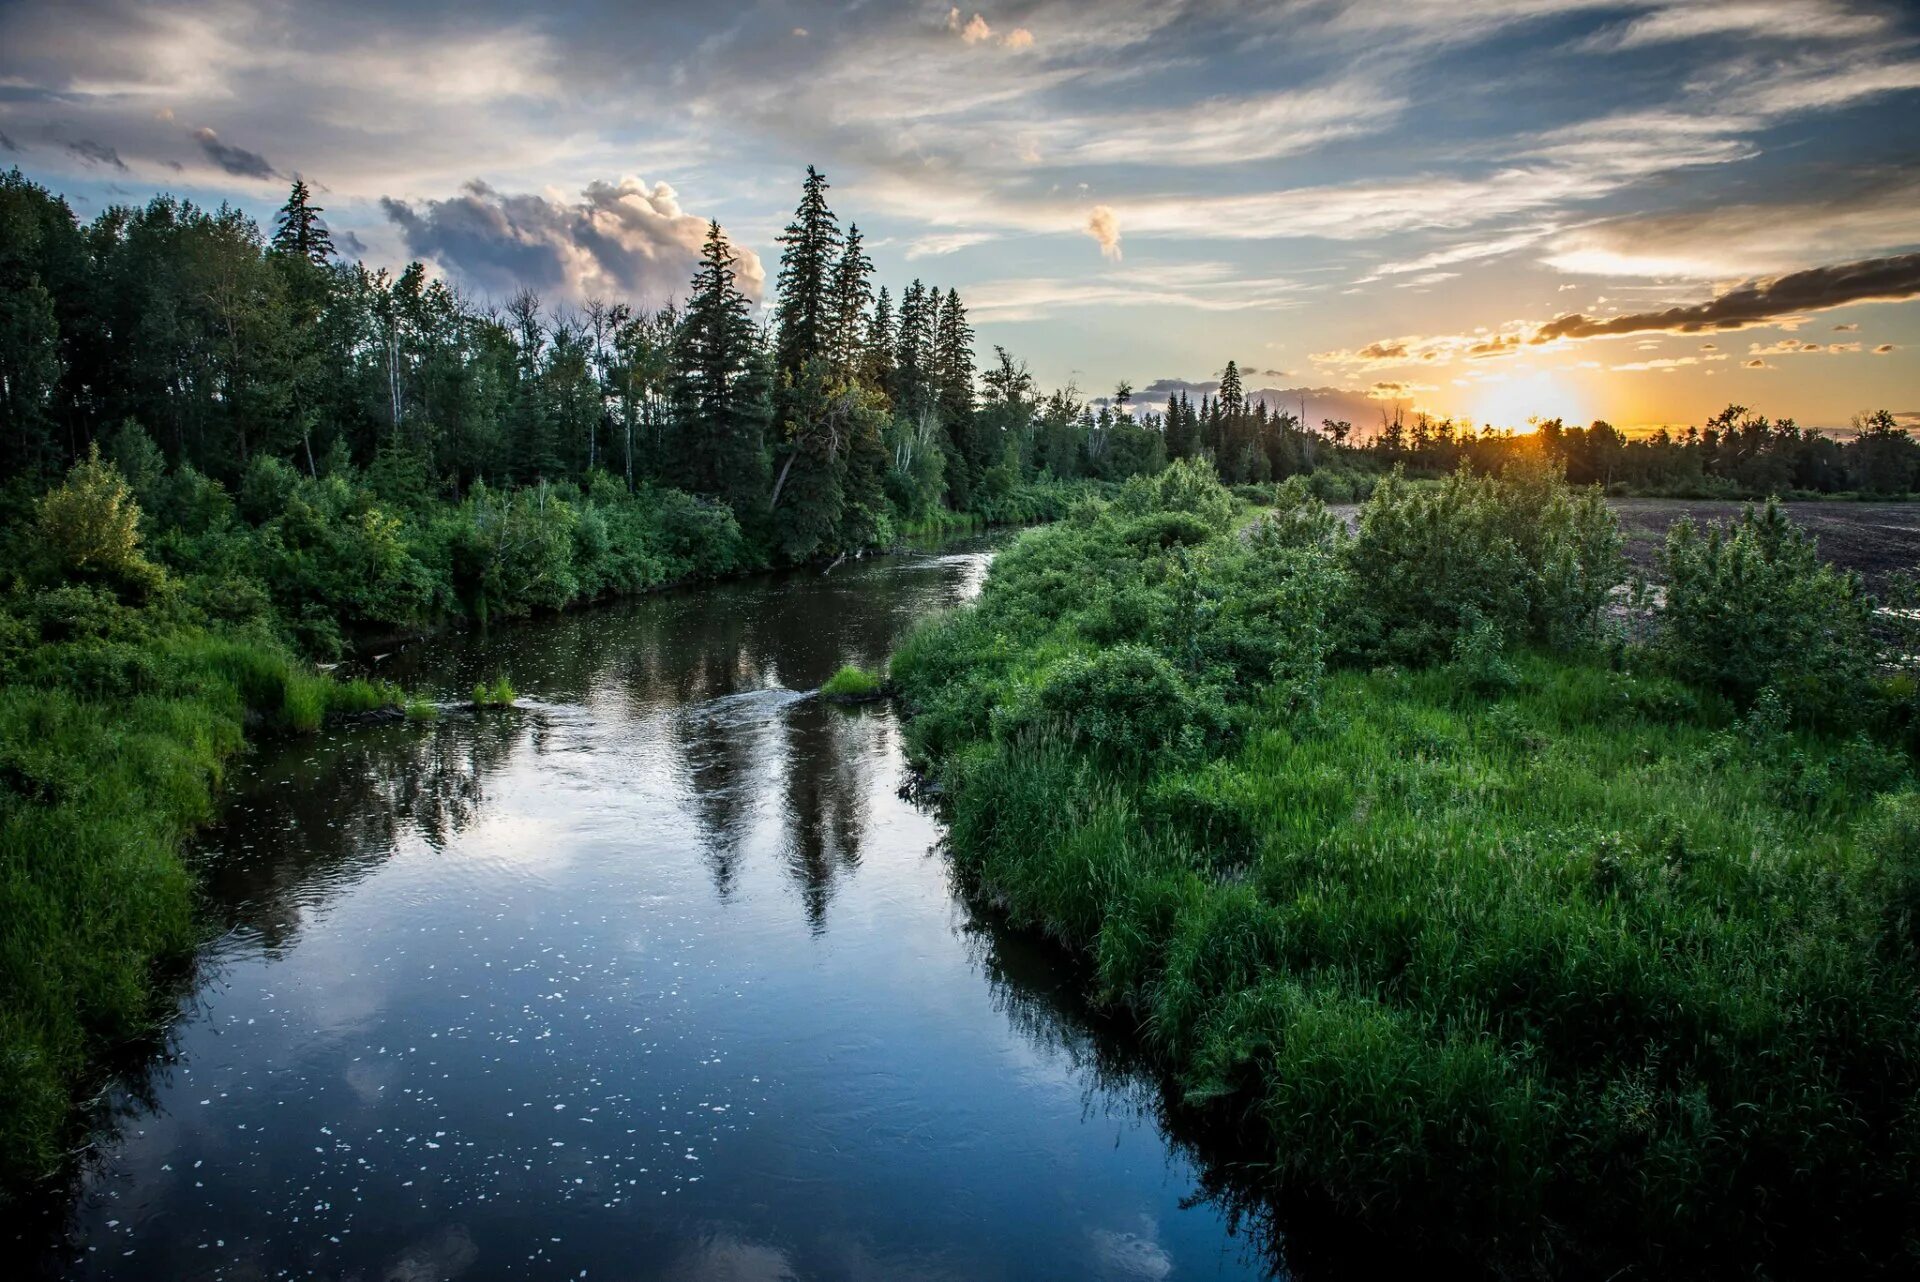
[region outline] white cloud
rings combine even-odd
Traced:
[[[459,196],[414,204],[389,199],[384,205],[412,254],[431,260],[482,292],[505,294],[521,286],[572,301],[600,295],[655,305],[686,293],[707,229],[707,220],[683,210],[672,186],[628,177],[616,183],[593,182],[574,200],[551,194],[510,194],[473,181]],[[753,250],[734,244],[742,291],[756,298],[764,288],[765,270]]]

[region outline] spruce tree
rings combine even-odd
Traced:
[[[894,362],[895,332],[892,302],[887,288],[883,285],[879,290],[870,324],[867,329],[865,344],[865,373],[869,382],[884,390],[891,390],[894,384]]]
[[[803,185],[803,195],[793,218],[779,239],[784,247],[777,282],[779,297],[775,315],[777,369],[783,374],[796,378],[807,360],[825,354],[833,303],[832,290],[836,257],[841,241],[835,218],[824,197],[829,184],[811,164]]]
[[[894,386],[889,389],[897,410],[910,416],[918,413],[932,399],[928,394],[928,360],[933,330],[932,303],[927,288],[916,278],[902,294],[895,348],[894,369]]]
[[[289,197],[276,216],[276,231],[272,240],[272,248],[284,254],[302,259],[323,267],[336,251],[324,222],[318,217],[325,210],[311,204],[311,192],[304,179],[296,177],[292,185]]]
[[[764,392],[756,376],[756,345],[748,302],[736,284],[735,256],[717,221],[711,221],[680,332],[675,373],[675,398],[680,438],[676,472],[693,490],[727,495],[737,508],[746,505],[763,471]]]
[[[838,263],[834,271],[830,292],[829,353],[836,372],[844,377],[863,375],[867,344],[867,310],[873,300],[871,280],[872,263],[862,249],[862,240],[857,224],[851,224],[848,229]]]

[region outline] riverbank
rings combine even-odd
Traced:
[[[727,509],[669,491],[559,488],[471,494],[460,504],[387,505],[376,484],[349,478],[304,478],[267,459],[237,501],[192,471],[134,467],[136,486],[105,460],[84,463],[56,494],[84,518],[78,542],[92,548],[110,533],[113,553],[79,565],[25,514],[8,523],[1,545],[22,573],[0,597],[0,998],[0,1095],[17,1103],[0,1122],[0,1198],[64,1167],[85,1108],[129,1046],[152,1042],[173,1010],[173,990],[202,936],[193,878],[179,858],[186,836],[212,814],[226,763],[260,734],[313,732],[328,716],[404,706],[404,692],[384,682],[333,679],[312,664],[394,644],[394,638],[737,577],[764,569]],[[1091,490],[1086,486],[1026,486],[1004,514],[1050,520]]]
[[[1130,1013],[1190,1104],[1259,1143],[1275,1190],[1303,1186],[1397,1234],[1519,1271],[1606,1275],[1620,1268],[1896,1272],[1912,1260],[1919,1052],[1912,926],[1920,811],[1899,720],[1911,690],[1832,665],[1851,707],[1823,704],[1780,655],[1747,654],[1768,679],[1759,689],[1676,648],[1714,590],[1745,585],[1745,627],[1786,649],[1788,597],[1845,630],[1860,618],[1841,582],[1806,567],[1798,544],[1763,521],[1734,537],[1748,577],[1692,574],[1703,553],[1682,546],[1663,653],[1608,648],[1599,602],[1624,573],[1611,516],[1553,488],[1461,482],[1448,491],[1388,492],[1347,539],[1308,501],[1243,534],[1205,484],[1137,486],[1105,516],[1035,532],[998,559],[978,605],[911,637],[894,659],[915,754],[940,775],[956,861],[1015,918],[1087,956],[1103,1003]]]

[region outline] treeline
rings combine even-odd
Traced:
[[[982,376],[961,295],[914,281],[895,296],[876,284],[857,226],[842,230],[814,170],[786,233],[771,320],[762,324],[739,281],[735,251],[714,223],[685,301],[649,310],[611,301],[552,307],[525,290],[498,306],[481,306],[414,264],[395,275],[340,260],[305,183],[296,183],[270,237],[234,208],[209,211],[168,195],[79,224],[64,201],[14,171],[0,178],[0,471],[37,491],[97,445],[138,430],[170,471],[189,469],[236,494],[263,460],[278,460],[309,481],[379,474],[404,479],[408,500],[459,503],[476,490],[571,485],[585,493],[603,472],[631,491],[669,486],[730,510],[754,556],[796,562],[887,543],[898,528],[960,511],[992,520],[1024,517],[1021,490],[1037,481],[1133,475],[1163,462],[1142,430],[1103,431],[1071,392],[1040,400],[1027,370],[1002,351]]]
[[[1601,419],[1584,428],[1567,426],[1557,419],[1542,420],[1530,434],[1478,431],[1418,414],[1410,423],[1403,414],[1388,419],[1365,448],[1377,466],[1405,465],[1409,471],[1439,475],[1466,463],[1482,472],[1497,472],[1518,456],[1542,456],[1558,461],[1573,484],[1602,484],[1612,493],[1695,498],[1728,498],[1856,493],[1889,496],[1909,494],[1920,476],[1920,448],[1886,409],[1856,416],[1848,439],[1798,425],[1791,419],[1773,420],[1744,406],[1730,405],[1700,426],[1631,438]]]

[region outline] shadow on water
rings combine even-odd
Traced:
[[[976,592],[992,545],[979,539],[936,552],[710,588],[449,638],[392,657],[380,674],[446,699],[504,672],[527,697],[521,707],[425,724],[364,727],[266,747],[235,776],[228,806],[197,852],[214,929],[168,1037],[105,1103],[100,1143],[64,1196],[10,1236],[43,1274],[88,1277],[456,1276],[805,1277],[1364,1277],[1388,1261],[1335,1218],[1302,1203],[1282,1218],[1263,1197],[1259,1166],[1221,1130],[1177,1107],[1128,1028],[1086,1004],[1078,962],[998,919],[939,858],[937,817],[904,798],[900,727],[887,707],[845,709],[803,696],[845,661],[878,667],[913,623]]]

